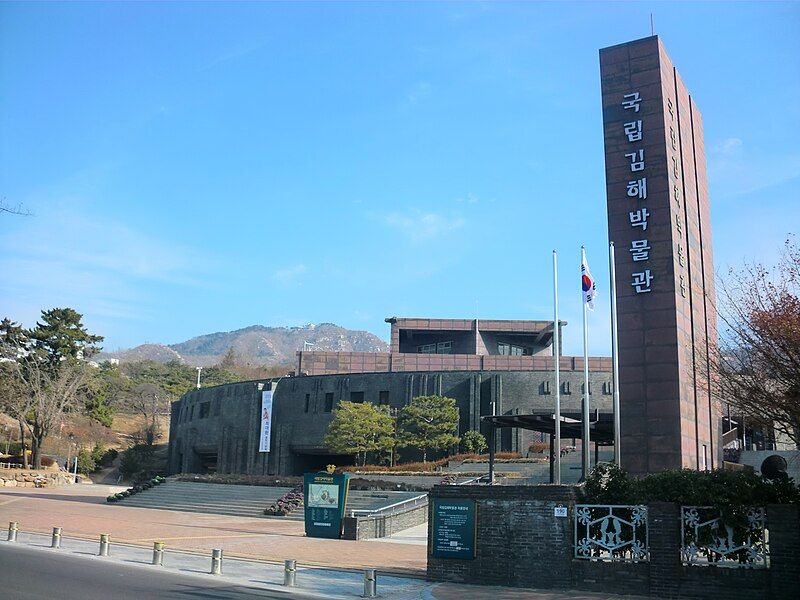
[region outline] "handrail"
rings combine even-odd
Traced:
[[[484,477],[486,476],[482,475],[480,476],[474,477],[461,482],[454,485],[467,485],[475,482],[478,481]]]
[[[24,467],[23,465],[15,463],[7,462],[0,462],[0,468],[11,469],[23,469]]]
[[[415,507],[419,501],[424,498],[427,504],[427,494],[422,494],[376,509],[354,509],[350,510],[350,517],[363,516],[375,516],[390,510],[397,511],[397,508],[412,502],[413,502]]]

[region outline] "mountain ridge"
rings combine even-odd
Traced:
[[[310,350],[329,351],[388,352],[388,344],[373,334],[363,330],[351,330],[328,322],[316,324],[309,324],[302,327],[280,327],[255,324],[231,331],[221,331],[199,335],[182,342],[171,344],[148,343],[113,352],[101,352],[95,359],[99,361],[117,359],[121,362],[133,362],[147,360],[166,363],[175,360],[194,366],[209,366],[220,363],[231,347],[236,355],[237,364],[252,366],[269,366],[294,363],[296,351],[310,344]]]

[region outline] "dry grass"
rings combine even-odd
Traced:
[[[432,472],[446,465],[451,461],[463,461],[467,460],[478,461],[488,461],[488,454],[481,455],[475,454],[458,454],[434,461],[422,462],[414,462],[399,464],[392,467],[373,465],[360,466],[351,468],[363,473],[376,472]],[[512,452],[499,452],[495,454],[495,458],[499,460],[521,459],[521,454]]]

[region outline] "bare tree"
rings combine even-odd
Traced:
[[[738,271],[731,271],[727,280],[720,282],[720,317],[723,327],[723,342],[713,362],[716,373],[714,380],[721,398],[751,423],[782,433],[795,443],[800,445],[800,248],[791,238],[786,243],[777,265],[771,269],[759,264],[748,264]]]
[[[60,422],[63,414],[75,408],[83,398],[87,375],[85,363],[74,361],[64,361],[57,365],[50,364],[42,360],[36,354],[32,353],[11,362],[14,375],[25,392],[10,407],[12,416],[22,423],[30,436],[33,468],[37,469],[41,468],[41,448],[44,441]]]
[[[0,202],[0,213],[7,213],[20,216],[30,216],[33,214],[31,212],[24,208],[21,204],[14,206],[9,205],[3,198]]]
[[[141,434],[141,441],[150,446],[160,439],[162,435],[159,416],[169,413],[169,395],[157,385],[149,383],[144,383],[135,386],[128,395],[126,402],[132,410],[143,417],[144,425]]]

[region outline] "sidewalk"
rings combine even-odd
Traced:
[[[45,556],[49,553],[64,553],[86,560],[120,563],[141,568],[144,575],[153,569],[211,581],[226,581],[234,585],[246,585],[274,591],[279,591],[298,598],[323,598],[333,600],[351,600],[363,594],[363,573],[298,565],[296,575],[296,588],[283,587],[283,565],[223,557],[222,575],[210,575],[211,557],[180,551],[165,551],[162,566],[151,565],[152,549],[111,542],[108,557],[98,557],[99,541],[62,537],[60,549],[51,549],[51,535],[19,531],[17,543],[0,541],[4,545],[11,546],[18,545],[37,550]],[[432,583],[416,578],[377,574],[377,597],[398,600],[637,600],[637,597],[567,591],[555,591],[476,586],[445,583]]]
[[[304,537],[303,522],[225,516],[130,507],[104,502],[110,487],[102,485],[81,485],[54,489],[0,488],[0,544],[5,545],[7,523],[17,521],[20,529],[17,543],[44,553],[55,552],[71,553],[86,560],[119,561],[147,570],[162,569],[190,577],[230,579],[232,583],[253,585],[288,591],[282,585],[284,559],[297,560],[298,568],[296,591],[331,598],[355,598],[363,593],[363,569],[378,569],[378,591],[380,597],[401,600],[609,600],[613,598],[635,598],[582,592],[521,589],[428,582],[424,580],[427,558],[426,527],[422,526],[397,534],[393,539],[364,541],[330,540]],[[224,551],[223,575],[210,576],[210,554],[215,547]],[[151,566],[153,540],[166,542],[164,567]],[[97,557],[100,533],[111,534],[110,557]],[[50,535],[55,525],[63,528],[62,549],[50,549]]]

